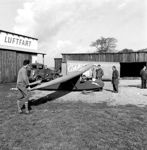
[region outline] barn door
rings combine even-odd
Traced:
[[[16,81],[16,52],[9,51],[3,50],[1,50],[0,53],[0,83],[5,83],[12,82]]]
[[[17,74],[19,70],[23,65],[23,61],[26,59],[29,59],[31,63],[32,59],[32,55],[24,53],[17,53],[17,66],[16,70]]]

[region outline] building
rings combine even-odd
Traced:
[[[143,51],[145,52],[138,52],[120,53],[66,53],[62,54],[62,73],[64,74],[68,74],[66,73],[74,71],[83,66],[90,63],[97,65],[100,64],[104,71],[104,79],[111,79],[112,73],[112,66],[114,65],[117,67],[120,74],[120,77],[139,77],[140,75],[140,71],[144,65],[147,65],[147,52]]]
[[[22,67],[24,59],[28,59],[33,63],[37,61],[37,55],[42,55],[43,60],[44,59],[44,55],[46,54],[38,52],[38,39],[26,36],[1,30],[0,31],[0,83],[3,83],[16,82],[18,70]],[[44,63],[44,60],[43,61]]]
[[[54,58],[54,60],[55,68],[54,66],[55,71],[61,71],[62,65],[62,58]]]

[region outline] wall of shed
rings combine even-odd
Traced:
[[[69,74],[67,73],[74,71],[78,71],[78,69],[86,65],[87,64],[91,64],[96,65],[100,64],[102,69],[103,69],[104,73],[103,79],[106,80],[110,80],[112,77],[112,67],[114,64],[117,68],[120,74],[120,63],[116,62],[103,62],[89,61],[91,62],[85,61],[67,61],[66,66],[66,67],[64,67],[62,71],[64,75],[65,74]],[[91,77],[92,75],[92,69],[89,70],[83,74],[87,75],[85,76]],[[63,65],[65,66],[65,64]]]
[[[17,78],[17,74],[19,69],[23,66],[23,61],[26,59],[30,59],[28,60],[32,61],[32,54],[31,54],[20,52],[19,53],[15,51],[6,50],[0,49],[0,83],[3,83],[16,82]]]
[[[65,64],[70,61],[80,61],[84,62],[84,61],[89,63],[96,62],[101,64],[104,69],[105,74],[104,78],[110,78],[112,73],[110,72],[112,71],[111,68],[112,65],[116,65],[120,73],[120,77],[139,77],[140,75],[140,71],[144,65],[147,65],[147,52],[132,52],[128,53],[88,53],[66,54],[62,54],[63,59],[62,62],[62,63],[66,63]],[[63,71],[64,73],[64,70]]]
[[[107,62],[147,62],[147,52],[132,52],[130,53],[87,53],[79,54],[81,53],[77,54],[62,54],[63,60],[63,62],[66,62],[67,60],[86,61],[90,61]]]
[[[54,59],[55,69],[57,71],[61,71],[62,69],[62,58],[56,58]]]
[[[31,63],[32,61],[32,55],[31,54],[23,53],[16,53],[16,61],[17,59],[16,66],[16,70],[17,74],[19,70],[23,65],[23,61],[26,59],[30,60]]]
[[[0,50],[0,83],[12,82],[16,80],[16,52],[6,51]]]

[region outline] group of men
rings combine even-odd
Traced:
[[[118,89],[119,79],[119,74],[117,69],[116,66],[112,66],[112,79],[113,91],[114,93],[118,93]],[[103,68],[102,70],[100,63],[99,65],[96,66],[96,64],[92,71],[92,78],[95,79],[102,80],[102,78],[104,74]]]
[[[35,83],[30,83],[29,80],[27,73],[27,70],[30,66],[30,61],[28,60],[24,60],[23,65],[22,69],[21,67],[18,73],[17,82],[17,86],[16,86],[18,90],[17,106],[19,114],[20,113],[22,113],[22,109],[21,109],[22,107],[20,106],[25,105],[25,111],[28,115],[29,111],[28,106],[29,96],[29,92],[28,92],[31,88],[29,87]],[[112,74],[112,78],[113,92],[118,93],[119,74],[118,73],[118,72],[115,66],[113,66],[112,69],[113,70]],[[92,78],[95,79],[102,80],[102,78],[104,74],[104,72],[102,68],[101,69],[101,65],[98,65],[93,68]],[[41,81],[37,82],[40,83],[40,82]]]

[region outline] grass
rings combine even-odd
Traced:
[[[27,115],[23,114],[17,114],[16,109],[17,111],[16,105],[15,94],[9,90],[12,85],[1,85],[0,88],[0,147],[1,150],[147,150],[147,107],[141,108],[131,105],[122,106],[110,107],[105,103],[101,103],[89,104],[81,102],[59,103],[55,101],[50,101],[43,104],[32,106],[31,114]]]

